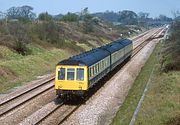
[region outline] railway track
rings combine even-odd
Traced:
[[[163,33],[161,32],[165,29],[161,29],[157,30],[154,34],[153,32],[152,36],[150,36],[143,41],[133,49],[133,52],[132,57],[133,57],[146,45],[148,45],[146,44],[150,42],[149,41],[157,37],[160,35],[159,33]],[[158,36],[157,36],[157,35],[158,35]]]
[[[49,119],[51,119],[52,115],[56,113],[57,111],[65,109],[61,112],[58,112],[60,116],[58,119],[58,124],[60,124],[64,122],[69,116],[81,106],[80,104],[76,105],[67,105],[61,100],[55,100],[47,104],[43,107],[37,111],[20,123],[21,124],[27,124],[27,121],[32,124],[34,125],[38,124],[42,124]],[[31,87],[17,94],[0,102],[0,117],[4,115],[5,115],[11,111],[27,102],[41,94],[53,88],[54,86],[54,84],[50,84],[54,79],[54,77],[52,77]],[[152,36],[154,37],[158,35],[164,29],[158,29],[158,30],[149,36],[146,36],[146,35],[150,32],[147,32],[142,35],[140,35],[141,37],[138,36],[138,39],[145,36],[147,37],[143,39],[145,40],[141,42],[142,43],[138,45],[134,48],[132,58],[148,43]],[[18,100],[17,102],[15,101]]]
[[[37,125],[41,124],[43,125],[48,123],[46,122],[50,123],[50,121],[54,122],[54,118],[57,118],[56,120],[57,123],[55,124],[60,124],[64,122],[69,116],[81,106],[81,104],[75,105],[66,105],[65,102],[62,101],[58,104],[57,105],[54,101],[52,102],[51,102],[41,109],[30,116],[26,119],[20,123],[20,125],[24,125],[28,124]],[[59,116],[58,119],[57,116],[58,116]],[[46,110],[47,109],[49,110]]]
[[[139,38],[143,37],[151,31],[146,31],[145,33],[141,34],[138,36],[130,40],[135,41],[139,39]]]
[[[32,86],[29,88],[24,89],[24,91],[20,91],[20,92],[14,95],[12,94],[14,93],[10,94],[13,95],[9,97],[4,97],[0,103],[0,117],[4,115],[18,107],[22,105],[28,101],[32,99],[46,91],[52,89],[54,86],[54,84],[49,84],[55,79],[53,78],[49,78],[42,82],[38,83],[33,86]]]
[[[56,124],[60,124],[64,122],[68,117],[72,115],[72,113],[78,109],[81,105],[82,104],[74,105],[69,105],[63,104],[66,102],[61,101],[59,105],[55,104],[55,102],[50,102],[52,103],[48,104],[47,103],[47,107],[43,107],[42,112],[36,111],[38,112],[36,112],[31,116],[20,124],[26,124],[26,121],[32,121],[31,124],[36,125],[42,124],[46,124],[48,122],[46,121],[51,121],[51,119],[55,116],[57,117],[56,115],[52,116],[54,115],[52,114],[58,114],[54,112],[58,112],[59,116],[57,121],[59,122]],[[149,43],[150,39],[152,39],[150,35],[149,37],[144,40],[140,45],[136,46],[136,47],[133,51],[132,59],[145,45],[147,45]],[[153,35],[154,37],[160,33],[163,29],[159,29],[159,30],[153,33]],[[47,111],[43,109],[45,109],[49,106],[48,105],[50,105],[53,107],[49,108],[48,112],[45,112]],[[64,109],[64,111],[60,111],[63,109]],[[40,117],[36,118],[38,117],[36,116],[42,116]]]

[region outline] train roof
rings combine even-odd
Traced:
[[[109,51],[110,53],[114,53],[114,52],[119,50],[123,48],[125,46],[116,42],[113,42],[109,44],[101,47],[101,49],[103,49]]]
[[[117,40],[113,42],[98,48],[94,49],[91,50],[80,54],[69,58],[69,59],[64,60],[58,63],[57,65],[83,65],[81,66],[85,65],[90,66],[101,60],[110,55],[110,53],[112,53],[130,44],[132,44],[132,41],[127,39],[120,39],[122,40]]]
[[[128,44],[132,44],[132,41],[128,39],[121,39],[123,40],[119,39],[117,40],[116,41],[116,42],[121,44],[125,46],[130,45]]]
[[[109,52],[105,50],[98,48],[96,49],[94,49],[90,51],[86,52],[83,53],[69,58],[69,59],[64,60],[58,63],[58,65],[83,65],[81,66],[86,65],[90,66],[101,60],[109,55]]]

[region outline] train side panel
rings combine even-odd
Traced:
[[[112,70],[111,68],[112,71],[114,68],[125,60],[124,57],[125,53],[125,49],[123,48],[121,48],[121,49],[114,53],[113,52],[111,59],[112,57],[111,65]]]
[[[130,44],[128,45],[124,48],[125,50],[125,59],[131,56],[132,54],[133,46],[134,45]]]
[[[91,87],[98,81],[108,73],[110,72],[110,56],[107,57],[99,61],[93,65],[92,65],[87,69],[89,70],[88,75],[89,83],[88,81],[89,85],[89,89]]]

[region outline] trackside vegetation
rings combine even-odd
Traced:
[[[33,7],[27,6],[23,6],[19,7],[11,7],[4,13],[0,11],[0,93],[5,93],[9,90],[15,87],[19,86],[35,79],[37,76],[49,73],[54,73],[55,69],[55,65],[61,60],[82,52],[101,46],[119,38],[121,33],[125,37],[130,37],[126,32],[131,32],[132,35],[134,35],[142,32],[141,28],[137,26],[121,27],[117,27],[112,24],[95,17],[88,11],[88,8],[86,8],[79,13],[69,13],[62,15],[53,16],[45,12],[40,13],[37,17],[33,11]],[[146,30],[144,27],[143,31]]]
[[[179,95],[180,89],[180,71],[179,67],[180,63],[179,57],[180,49],[180,28],[179,30],[180,25],[180,21],[176,20],[172,24],[170,29],[168,33],[168,39],[163,40],[163,42],[158,44],[146,64],[142,69],[139,75],[135,81],[126,98],[123,104],[120,108],[117,114],[112,123],[112,125],[125,125],[129,124],[133,114],[141,97],[146,83],[147,83],[147,79],[152,67],[153,60],[157,54],[157,50],[159,49],[158,58],[159,59],[156,65],[149,88],[147,92],[144,100],[138,113],[136,120],[134,124],[137,125],[179,125],[180,123],[180,93]]]
[[[156,67],[152,80],[152,83],[151,83],[145,99],[139,112],[136,120],[135,125],[140,125],[138,124],[146,125],[150,125],[154,124],[159,125],[179,125],[180,123],[180,93],[179,95],[180,89],[180,74],[179,63],[180,65],[179,57],[179,53],[180,37],[179,38],[180,31],[178,27],[180,26],[180,25],[179,21],[174,21],[169,31],[170,37],[170,38],[165,40],[162,45],[162,50],[160,54],[160,60]]]
[[[160,64],[161,63],[157,64],[156,69],[153,76],[152,81],[152,82],[149,87],[149,89],[147,93],[143,103],[138,114],[134,125],[140,125],[138,124],[145,125],[153,125],[151,124],[158,125],[179,125],[180,123],[180,93],[179,95],[180,89],[180,71],[173,71],[166,73],[162,73]]]

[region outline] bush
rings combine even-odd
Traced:
[[[26,55],[29,53],[29,50],[27,46],[26,46],[29,42],[30,44],[30,38],[28,34],[29,29],[27,28],[29,27],[25,26],[29,24],[24,24],[20,22],[12,22],[8,23],[8,30],[10,35],[11,35],[14,42],[14,44],[12,48],[18,52],[19,54]]]
[[[164,57],[162,61],[163,67],[163,71],[167,72],[173,70],[180,70],[180,56],[179,58],[180,50],[180,21],[176,21],[172,23],[170,30],[170,39],[166,40],[165,43],[166,48],[164,50],[163,55]]]
[[[54,18],[52,16],[47,13],[49,12],[44,12],[46,13],[40,13],[38,17],[39,20],[44,21],[50,21]]]
[[[73,13],[69,13],[71,12],[68,13],[61,18],[62,21],[69,22],[77,22],[79,18],[79,16]]]
[[[50,21],[48,22],[43,22],[37,26],[37,33],[40,40],[42,40],[46,41],[50,43],[57,43],[59,41],[60,35],[60,29],[59,25],[53,22],[54,21]]]
[[[30,54],[30,50],[29,49],[25,43],[20,41],[16,41],[15,47],[14,48],[18,53],[22,55],[26,55]]]
[[[0,33],[4,34],[2,35],[7,35],[8,34],[7,23],[5,20],[0,20]]]

